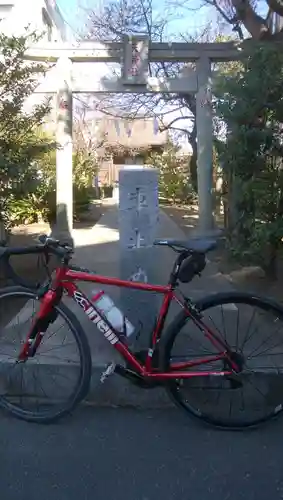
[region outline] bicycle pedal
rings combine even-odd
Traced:
[[[103,371],[100,378],[100,382],[103,383],[104,383],[107,378],[112,374],[115,372],[116,364],[114,363],[112,363],[108,365],[105,371]]]

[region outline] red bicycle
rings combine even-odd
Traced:
[[[40,236],[40,244],[28,248],[0,248],[0,260],[13,278],[19,281],[10,264],[10,256],[31,253],[43,254],[47,262],[51,255],[55,255],[60,262],[50,279],[36,291],[20,286],[7,287],[0,292],[1,322],[1,340],[4,351],[0,350],[0,405],[14,415],[28,421],[45,423],[54,421],[71,411],[88,393],[91,376],[91,356],[88,340],[77,318],[62,300],[64,296],[74,299],[99,330],[124,360],[123,364],[113,364],[103,373],[103,379],[113,371],[140,387],[147,389],[162,385],[177,405],[196,417],[216,426],[233,428],[248,427],[265,421],[282,412],[282,371],[275,363],[283,361],[283,355],[279,348],[283,338],[278,326],[283,317],[283,307],[269,300],[248,293],[232,292],[213,294],[195,302],[183,295],[178,284],[190,281],[203,270],[206,264],[205,254],[216,247],[216,242],[202,239],[188,241],[156,240],[155,245],[168,246],[179,253],[171,273],[168,285],[163,286],[117,279],[92,273],[88,270],[70,265],[73,249],[48,236]],[[88,297],[76,286],[76,281],[90,282],[134,289],[164,295],[162,305],[147,349],[135,351],[130,348],[124,334],[117,330]],[[172,300],[180,306],[181,311],[163,333],[165,323]],[[75,383],[69,392],[66,383],[73,379]],[[67,356],[58,355],[60,346]],[[220,319],[224,325],[223,333],[218,324]],[[239,315],[242,305],[244,310],[243,320]],[[67,340],[70,331],[72,342]],[[73,359],[77,350],[78,360]],[[251,307],[257,310],[250,313]],[[223,319],[228,312],[228,319]]]

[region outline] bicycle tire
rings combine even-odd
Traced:
[[[47,424],[52,423],[65,416],[71,412],[86,396],[88,392],[90,384],[92,366],[90,348],[85,332],[74,314],[66,305],[61,303],[55,307],[58,314],[65,320],[73,335],[79,351],[80,357],[80,373],[78,381],[72,395],[63,407],[54,412],[51,411],[38,414],[22,409],[9,402],[5,396],[0,396],[0,407],[14,416],[25,421],[43,424]],[[35,291],[19,286],[11,286],[0,290],[0,303],[2,298],[12,297],[25,297],[29,300],[34,299],[38,301]]]
[[[200,410],[183,401],[176,381],[165,381],[164,386],[167,393],[176,406],[184,410],[190,415],[202,421],[207,424],[223,429],[235,430],[255,427],[279,415],[283,410],[283,404],[278,405],[275,409],[263,418],[260,418],[249,423],[241,422],[237,423],[215,418],[207,414],[203,414]],[[198,300],[195,304],[199,311],[203,312],[208,309],[222,305],[232,304],[253,305],[258,307],[262,310],[275,313],[283,321],[283,307],[279,304],[272,300],[257,296],[251,293],[239,292],[228,292],[213,294]],[[181,330],[190,319],[183,310],[182,310],[171,323],[165,332],[163,338],[160,343],[159,360],[161,371],[166,372],[170,371],[170,366],[171,352],[176,338]]]
[[[45,267],[45,276],[39,281],[33,282],[23,277],[14,271],[14,267],[9,260],[13,257],[24,255],[35,256],[44,258],[45,256],[44,248],[40,248],[26,247],[25,249],[17,248],[3,247],[3,252],[0,251],[0,267],[2,267],[5,279],[13,283],[9,286],[20,286],[27,289],[33,290],[37,290],[45,280],[49,277],[47,269],[47,265],[46,260],[43,266],[43,261],[41,261],[41,265],[39,260],[34,264],[38,271],[41,268]]]

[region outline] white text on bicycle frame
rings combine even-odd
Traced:
[[[119,340],[118,338],[108,325],[104,321],[99,314],[89,302],[79,291],[74,291],[74,298],[80,307],[82,307],[84,311],[89,318],[104,335],[107,340],[113,345],[117,343]]]

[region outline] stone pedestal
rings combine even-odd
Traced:
[[[126,279],[131,279],[135,281],[154,283],[158,264],[156,257],[156,249],[152,246],[157,233],[158,216],[159,212],[158,203],[158,170],[149,167],[135,166],[128,166],[119,172],[119,224],[120,246],[120,262],[121,278]],[[157,306],[156,297],[152,294],[149,301],[149,293],[125,289],[121,289],[121,305],[125,313],[135,326],[142,326],[149,335],[153,327]]]

